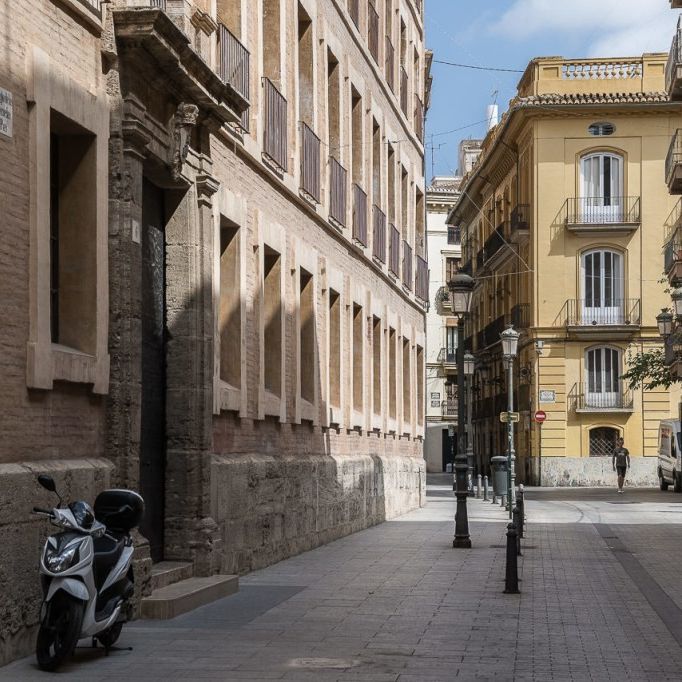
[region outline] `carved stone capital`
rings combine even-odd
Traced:
[[[199,111],[198,107],[194,104],[180,103],[176,111],[174,118],[174,128],[172,137],[173,141],[173,148],[171,172],[174,180],[179,180],[182,175],[182,168],[187,156],[189,145],[190,130],[197,122]]]

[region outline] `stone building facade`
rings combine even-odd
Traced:
[[[0,591],[5,595],[0,626],[0,663],[29,650],[38,614],[38,555],[46,525],[29,517],[30,507],[50,500],[34,483],[37,472],[52,472],[66,496],[89,499],[109,484],[140,489],[148,504],[138,548],[142,591],[150,560],[190,561],[195,575],[247,572],[423,504],[425,302],[428,297],[422,131],[429,79],[420,1],[295,0],[23,0],[0,7],[0,44],[7,57],[0,66],[1,123],[0,206],[4,220],[0,262],[0,296],[5,314],[0,353],[0,497],[0,535],[12,562],[0,562]]]
[[[618,437],[623,436],[632,456],[630,484],[656,484],[658,422],[676,414],[680,387],[631,390],[622,376],[633,353],[662,347],[655,317],[668,300],[661,282],[660,237],[675,206],[664,181],[664,167],[671,135],[679,116],[679,104],[669,102],[664,87],[665,55],[648,54],[630,59],[567,60],[556,57],[535,59],[528,65],[509,110],[485,138],[481,158],[463,182],[462,195],[447,221],[462,228],[463,268],[475,278],[474,300],[464,342],[478,359],[474,383],[474,448],[484,459],[506,452],[506,425],[499,422],[499,414],[507,410],[507,383],[502,360],[500,334],[510,323],[521,333],[518,358],[514,367],[514,404],[521,417],[515,428],[518,481],[551,485],[614,485],[610,454]],[[542,426],[533,420],[536,409],[547,413]]]

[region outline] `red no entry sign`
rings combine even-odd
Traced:
[[[541,410],[537,410],[539,411],[536,411],[534,417],[536,422],[538,423],[542,423],[545,421],[547,416],[545,412]]]

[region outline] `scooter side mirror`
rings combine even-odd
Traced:
[[[51,476],[44,474],[40,474],[37,478],[38,482],[42,487],[51,492],[56,493],[56,485],[53,478]]]

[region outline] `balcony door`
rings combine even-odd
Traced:
[[[585,368],[586,375],[585,380],[585,403],[587,407],[600,408],[614,408],[619,406],[621,354],[619,350],[607,347],[592,348],[586,353]]]
[[[621,254],[607,250],[596,250],[585,253],[582,257],[582,279],[581,324],[586,325],[624,324],[623,295],[624,288],[622,258]]]
[[[453,326],[448,326],[446,329],[446,362],[451,363],[456,362],[457,338],[457,327]]]
[[[579,202],[580,223],[610,223],[623,221],[623,161],[620,156],[607,153],[597,153],[584,157],[581,162],[581,192]]]

